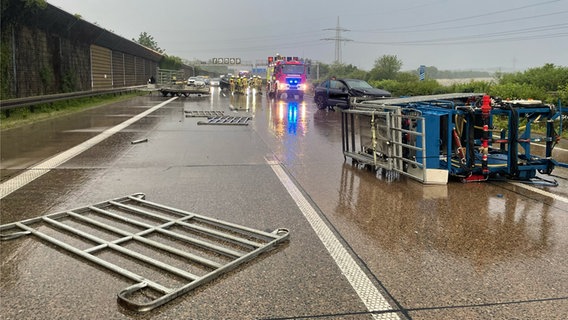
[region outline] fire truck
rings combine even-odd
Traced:
[[[308,87],[307,84],[306,65],[296,57],[284,57],[277,55],[274,57],[268,57],[267,80],[267,92],[269,97],[279,99],[284,92],[286,94],[286,98],[292,98],[296,96],[301,100]]]

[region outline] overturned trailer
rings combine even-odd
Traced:
[[[154,79],[155,83],[149,83],[149,86],[158,91],[165,97],[170,96],[184,96],[186,97],[190,95],[205,95],[210,93],[210,86],[203,83],[201,84],[190,83],[186,79],[185,73],[181,70],[176,70],[158,69],[157,76],[158,74],[158,80]]]
[[[518,180],[537,183],[556,183],[537,177],[537,173],[550,174],[556,166],[568,166],[552,159],[552,150],[560,138],[554,123],[562,114],[562,109],[534,100],[502,100],[479,93],[460,93],[367,101],[352,101],[352,108],[342,110],[342,142],[345,159],[351,158],[354,164],[360,164],[373,169],[405,175],[427,184],[447,184],[449,176],[460,178],[463,182],[482,181],[494,178]],[[544,144],[544,151],[538,154],[533,153],[533,143]],[[546,130],[537,136],[532,130],[537,123]]]
[[[200,96],[202,95],[206,95],[210,93],[210,87],[204,85],[198,86],[194,85],[179,84],[175,85],[171,85],[160,88],[158,90],[164,97],[171,96],[183,96],[187,97],[190,95],[196,95]]]

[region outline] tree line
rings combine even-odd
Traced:
[[[510,73],[499,73],[491,74],[487,72],[471,71],[441,71],[434,67],[425,67],[425,79],[421,81],[419,77],[419,69],[408,71],[401,71],[402,63],[395,55],[385,55],[375,60],[373,68],[369,71],[364,71],[352,65],[335,63],[330,65],[318,63],[320,79],[325,79],[333,76],[345,78],[353,78],[365,80],[375,87],[389,91],[395,96],[410,96],[465,92],[479,92],[510,99],[535,99],[557,104],[559,98],[564,104],[568,103],[568,67],[560,66],[548,63],[541,67],[532,68],[525,71]],[[465,83],[456,83],[449,85],[443,85],[436,79],[446,79],[462,78],[471,80]],[[491,80],[473,80],[473,78],[488,78]]]

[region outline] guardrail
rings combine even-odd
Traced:
[[[101,95],[122,93],[139,90],[147,87],[145,84],[140,86],[137,86],[118,88],[95,90],[66,93],[55,94],[12,99],[0,100],[0,111],[5,112],[7,117],[9,114],[9,110],[22,107],[32,107],[35,105],[48,103],[73,99],[83,98]]]

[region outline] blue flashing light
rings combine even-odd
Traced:
[[[288,78],[287,81],[289,85],[294,85],[294,86],[299,84],[300,83],[300,79],[296,78]]]

